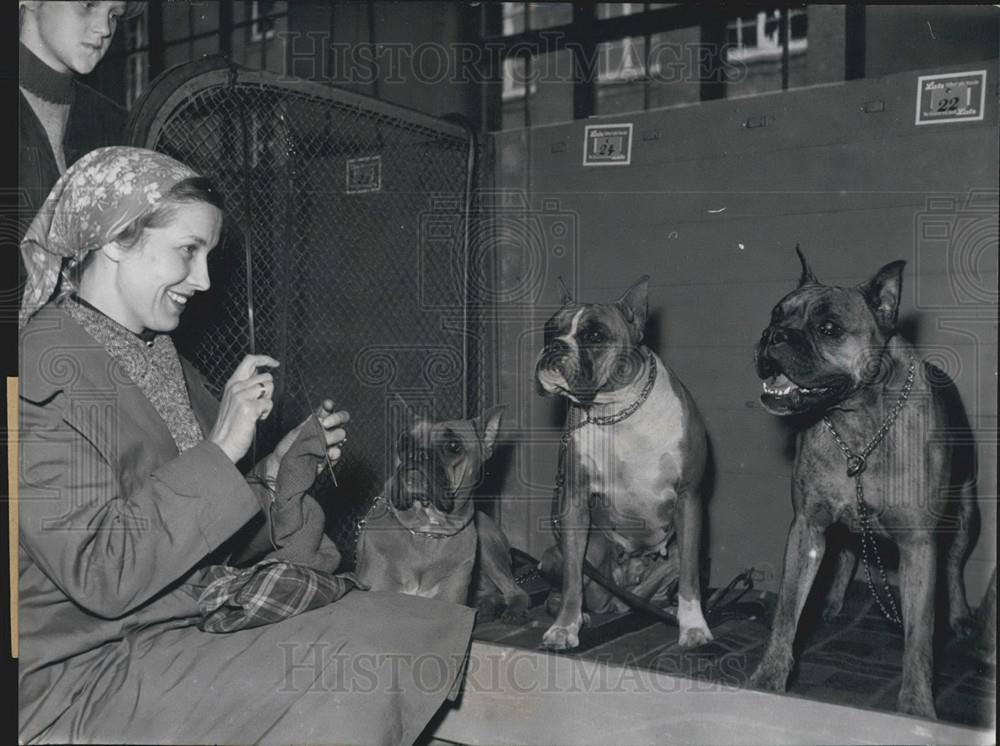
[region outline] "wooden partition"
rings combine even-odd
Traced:
[[[791,434],[783,421],[762,411],[751,352],[775,302],[794,287],[800,270],[793,249],[799,242],[822,282],[845,285],[861,282],[890,260],[906,259],[901,321],[906,336],[956,380],[977,435],[982,533],[966,571],[971,603],[978,603],[995,562],[997,471],[997,59],[961,68],[987,71],[985,115],[981,121],[915,125],[918,76],[949,71],[930,70],[800,90],[504,132],[492,136],[495,193],[488,195],[500,280],[495,311],[499,330],[499,400],[507,403],[507,449],[500,454],[502,524],[514,544],[537,555],[552,541],[547,526],[563,406],[535,393],[533,370],[543,324],[558,302],[558,275],[584,300],[612,301],[642,273],[652,275],[647,340],[687,385],[706,419],[713,452],[706,539],[711,583],[723,583],[748,564],[762,570],[775,588],[790,517]],[[586,124],[630,124],[633,130],[630,165],[582,167]]]

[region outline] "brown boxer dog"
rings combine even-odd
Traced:
[[[843,288],[820,284],[799,251],[802,270],[799,287],[777,303],[755,353],[757,373],[763,380],[762,405],[774,415],[803,415],[809,422],[798,435],[792,477],[793,519],[786,544],[783,576],[769,640],[763,658],[749,682],[756,687],[783,692],[793,664],[793,642],[798,621],[826,548],[826,530],[838,521],[861,535],[870,585],[887,617],[902,623],[904,634],[902,681],[897,703],[899,711],[934,718],[932,691],[932,637],[934,629],[936,571],[939,539],[950,538],[945,561],[951,627],[964,637],[971,623],[961,574],[976,516],[971,457],[960,452],[953,436],[969,426],[953,383],[939,370],[918,360],[915,350],[896,334],[904,261],[891,262],[858,287]],[[901,619],[887,584],[882,582],[873,535],[892,537],[900,549]],[[829,619],[838,613],[856,565],[857,555],[849,546],[838,558],[823,614]]]
[[[713,639],[701,610],[699,568],[702,509],[699,488],[708,456],[705,427],[687,390],[653,352],[641,344],[647,313],[648,276],[643,277],[614,304],[576,303],[564,292],[563,305],[545,324],[544,347],[536,363],[536,378],[544,393],[566,397],[569,401],[564,463],[565,478],[554,523],[559,545],[542,557],[542,573],[561,578],[562,592],[555,621],[544,634],[542,646],[553,649],[577,648],[585,598],[582,570],[585,558],[639,595],[657,602],[672,569],[676,578],[676,567],[656,558],[666,558],[676,534],[679,557],[679,620],[681,646],[692,647]],[[600,588],[588,581],[585,589],[588,609],[601,602]]]
[[[372,589],[406,593],[465,604],[478,606],[482,617],[491,618],[499,612],[505,622],[520,623],[531,600],[515,583],[510,567],[510,549],[506,539],[494,521],[475,507],[471,492],[480,479],[484,463],[492,455],[504,407],[495,407],[475,419],[438,422],[418,421],[398,439],[395,470],[386,481],[384,496],[377,498],[363,522],[357,550],[357,573],[361,582]]]

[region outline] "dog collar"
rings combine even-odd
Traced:
[[[655,384],[657,373],[656,360],[651,350],[647,350],[647,355],[650,368],[646,382],[636,400],[619,412],[609,415],[595,417],[590,414],[590,410],[574,404],[575,408],[584,410],[584,416],[582,420],[570,429],[575,430],[589,424],[603,426],[614,425],[632,416],[647,400]]]
[[[475,511],[470,512],[469,518],[456,529],[452,531],[445,532],[425,531],[411,528],[405,524],[394,507],[380,495],[375,497],[367,515],[359,523],[359,529],[363,527],[369,520],[372,512],[380,502],[383,503],[384,507],[388,513],[392,515],[399,525],[407,530],[411,535],[425,538],[440,539],[450,538],[460,533],[468,527],[472,522],[475,516]]]

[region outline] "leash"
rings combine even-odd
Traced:
[[[585,575],[625,602],[632,608],[656,620],[675,626],[680,626],[676,614],[653,603],[619,586],[598,570],[589,561],[584,560],[583,571]],[[705,616],[709,617],[723,613],[732,608],[754,587],[754,568],[750,567],[737,575],[729,584],[714,591],[705,603]],[[518,583],[540,576],[538,560],[522,550],[515,548],[511,548],[512,557],[532,565],[532,570],[515,578]],[[668,587],[668,597],[675,596],[679,583],[675,578]],[[733,590],[737,590],[736,596],[723,602]]]
[[[915,378],[915,361],[911,357],[905,382],[899,398],[891,411],[874,435],[858,454],[853,453],[837,431],[828,416],[824,416],[823,421],[846,458],[847,464],[847,476],[855,478],[857,506],[861,525],[861,536],[862,558],[868,586],[871,593],[885,618],[900,627],[903,623],[891,590],[881,557],[876,546],[870,523],[870,516],[864,501],[862,474],[866,470],[868,457],[884,439],[908,398]],[[873,553],[889,608],[884,604],[873,580],[869,561],[869,545]]]
[[[657,372],[656,359],[652,352],[647,350],[648,359],[650,370],[643,388],[636,400],[624,409],[611,415],[595,417],[591,416],[590,410],[571,403],[565,429],[560,441],[560,448],[558,456],[557,471],[551,510],[551,520],[553,532],[558,540],[561,534],[560,528],[559,511],[560,497],[565,486],[566,456],[572,433],[589,424],[600,426],[610,426],[628,419],[646,402],[656,382]],[[571,423],[571,412],[583,409],[584,415],[581,421],[575,424]]]

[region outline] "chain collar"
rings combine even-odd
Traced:
[[[454,531],[449,533],[439,532],[422,531],[408,527],[403,523],[394,507],[385,500],[385,509],[394,517],[401,527],[405,528],[411,535],[427,538],[438,539],[443,539],[453,537],[468,527],[475,517],[475,511],[471,512],[469,518]],[[385,499],[380,495],[375,497],[368,511],[364,517],[359,520],[356,529],[356,538],[360,538],[360,534],[377,505]]]
[[[647,400],[655,384],[657,373],[657,367],[655,357],[652,351],[647,350],[647,357],[650,367],[647,379],[637,399],[624,409],[615,414],[595,417],[591,415],[590,408],[584,408],[576,404],[571,403],[571,408],[584,410],[584,418],[575,425],[566,427],[570,431],[579,429],[589,424],[594,424],[600,426],[607,426],[616,424],[632,416]]]
[[[891,427],[908,398],[915,378],[915,362],[911,357],[907,376],[901,394],[893,408],[880,427],[859,454],[854,454],[840,436],[828,416],[824,416],[824,423],[831,433],[836,443],[847,459],[847,476],[852,477],[859,475],[865,470],[867,465],[866,460],[873,450],[880,444]]]
[[[824,422],[847,461],[847,476],[855,479],[857,505],[861,526],[861,536],[862,556],[868,587],[883,614],[889,621],[902,627],[902,620],[890,588],[883,564],[875,543],[870,524],[870,516],[864,501],[862,475],[867,466],[867,458],[884,439],[909,397],[915,379],[916,361],[911,357],[905,382],[899,398],[891,411],[877,431],[863,448],[859,454],[853,453],[837,431],[828,416],[824,416]],[[869,549],[873,553],[878,569],[887,601],[887,605],[883,603],[872,578],[869,560]]]

